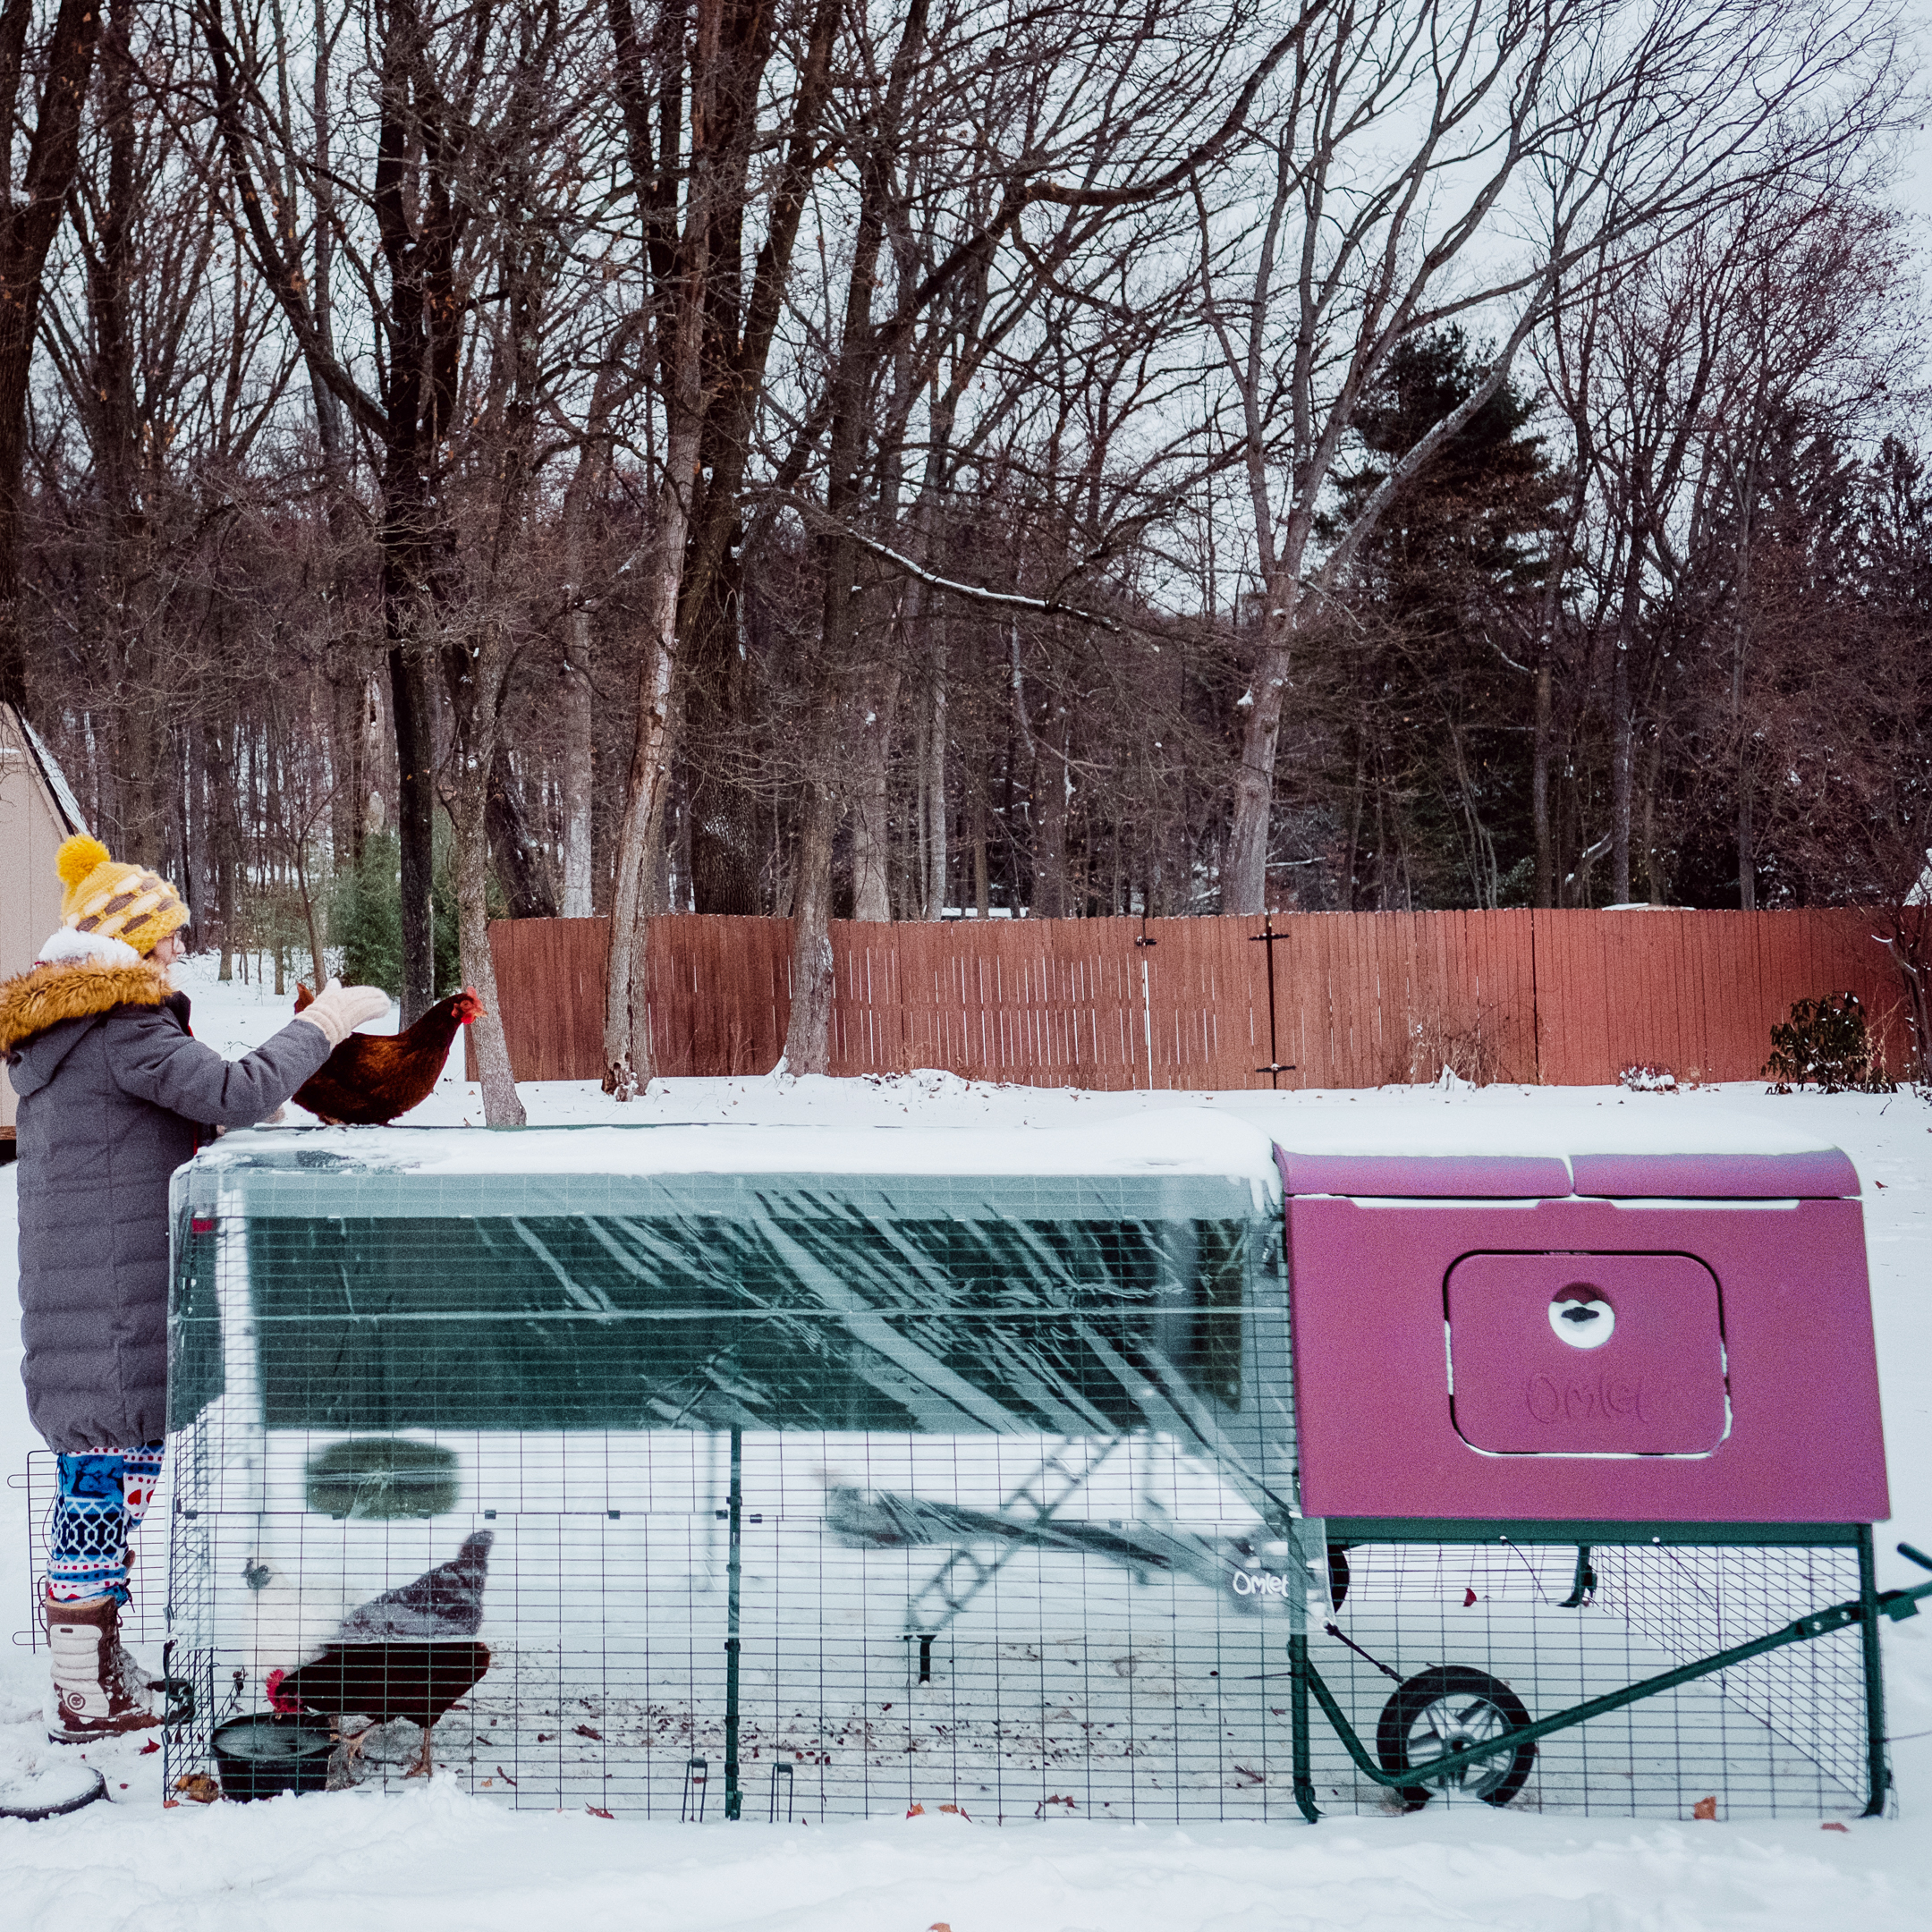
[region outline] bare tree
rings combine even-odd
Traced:
[[[378,453],[378,538],[391,714],[398,761],[405,1024],[435,997],[431,904],[436,751],[431,677],[453,534],[439,510],[439,490],[465,338],[471,324],[464,257],[472,216],[470,151],[493,13],[483,3],[439,14],[411,0],[394,0],[379,16],[369,80],[378,107],[374,142],[362,153],[317,148],[329,131],[322,116],[299,122],[284,78],[295,53],[283,19],[202,0],[198,21],[209,55],[211,99],[236,198],[235,236],[277,301],[312,378]],[[379,345],[374,391],[358,378],[311,267],[310,250],[321,234],[330,265],[352,273]],[[366,251],[347,203],[373,228],[374,250]]]
[[[787,501],[811,468],[819,470],[820,678],[812,706],[812,765],[802,777],[786,1067],[797,1073],[823,1072],[828,1059],[832,961],[828,928],[834,840],[845,811],[833,756],[843,723],[864,591],[856,572],[862,546],[855,531],[865,485],[894,438],[879,439],[868,378],[916,335],[933,303],[1011,244],[1024,274],[1029,255],[1069,256],[1122,213],[1168,198],[1234,142],[1267,77],[1286,58],[1309,13],[1250,62],[1235,20],[1182,21],[1177,9],[1122,11],[1102,1],[1056,15],[1050,34],[1034,34],[1023,62],[978,62],[934,40],[923,6],[909,11],[889,62],[861,64],[849,229],[840,224],[847,271],[836,292],[828,284],[820,327],[832,348],[826,383],[774,472],[775,498]],[[882,270],[882,241],[891,225],[944,228],[959,237],[928,272],[901,279]],[[962,123],[969,138],[956,163],[914,180],[904,156],[959,149]],[[1097,69],[1109,74],[1105,113],[1090,113],[1086,83]],[[912,93],[911,72],[928,65],[952,84]],[[1225,89],[1229,72],[1244,72],[1231,104]],[[1038,233],[1021,224],[1033,208],[1042,210]],[[970,21],[947,23],[970,38]]]
[[[614,857],[605,1030],[605,1090],[629,1099],[651,1078],[646,945],[668,787],[688,612],[703,606],[725,547],[748,453],[750,414],[759,398],[807,184],[818,165],[835,6],[822,0],[809,15],[792,91],[771,130],[761,125],[765,79],[776,50],[772,14],[763,7],[699,0],[689,38],[684,5],[664,5],[655,37],[647,42],[626,0],[612,0],[615,80],[648,278],[649,360],[664,439],[654,466],[649,530],[642,557],[645,594],[637,685],[637,724]],[[768,138],[783,153],[768,187],[764,239],[748,290],[741,256],[744,220],[754,198],[750,157]]]
[[[1760,733],[1750,705],[1755,537],[1772,446],[1801,413],[1815,432],[1850,434],[1900,391],[1904,339],[1887,316],[1896,270],[1894,224],[1854,201],[1769,185],[1614,278],[1586,277],[1556,318],[1542,362],[1577,442],[1579,510],[1587,496],[1591,537],[1575,554],[1591,631],[1601,638],[1610,665],[1603,698],[1609,733],[1608,851],[1613,899],[1631,897],[1640,858],[1652,901],[1662,903],[1667,860],[1656,832],[1667,740],[1695,741],[1705,790],[1716,777],[1731,810],[1741,907],[1757,903],[1753,803]]]
[[[1225,373],[1231,422],[1247,478],[1264,624],[1242,713],[1223,907],[1257,912],[1264,906],[1276,747],[1303,606],[1326,597],[1387,506],[1505,379],[1518,350],[1545,321],[1573,264],[1647,250],[1767,174],[1798,174],[1850,149],[1893,113],[1901,91],[1890,13],[1860,4],[1768,9],[1750,0],[1667,0],[1641,13],[1586,0],[1529,10],[1478,0],[1389,0],[1385,4],[1330,10],[1309,24],[1261,124],[1256,174],[1234,167],[1199,199],[1204,270],[1214,290],[1209,319]],[[1317,521],[1362,396],[1401,341],[1476,310],[1499,318],[1488,381],[1404,456],[1322,555]]]

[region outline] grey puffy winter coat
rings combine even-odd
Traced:
[[[169,1177],[219,1125],[249,1125],[268,1115],[324,1063],[332,1049],[318,1026],[294,1021],[249,1056],[232,1063],[190,1036],[188,997],[172,991],[160,967],[89,961],[39,966],[0,986],[0,1043],[17,1096],[20,1277],[26,1391],[31,1421],[51,1448],[61,1452],[155,1442],[165,1434]]]

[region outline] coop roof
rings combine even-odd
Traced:
[[[229,1135],[200,1155],[178,1182],[177,1203],[208,1204],[224,1196],[252,1214],[592,1213],[635,1210],[653,1200],[718,1204],[812,1193],[835,1178],[842,1199],[894,1213],[941,1206],[953,1212],[972,1199],[1014,1212],[1087,1214],[1097,1210],[1176,1216],[1264,1211],[1281,1199],[1271,1140],[1259,1128],[1208,1108],[1159,1112],[1072,1129],[826,1129],[699,1124],[528,1129],[500,1131],[408,1128],[262,1131]]]
[[[1286,1388],[1279,1179],[1266,1135],[1211,1112],[1188,1112],[1076,1131],[865,1131],[668,1127],[487,1133],[435,1130],[271,1131],[230,1136],[176,1177],[177,1293],[171,1318],[171,1402],[178,1428],[225,1386],[222,1301],[246,1295],[258,1343],[261,1411],[268,1427],[340,1429],[752,1427],[822,1429],[1182,1431],[1224,1463],[1258,1472],[1269,1459],[1261,1391]]]
[[[1784,1126],[1688,1095],[1612,1095],[1521,1112],[1462,1101],[1436,1108],[1412,1101],[1400,1108],[1339,1102],[1301,1109],[1275,1132],[1288,1192],[1390,1197],[1791,1199],[1857,1195],[1860,1182],[1852,1162],[1826,1138],[1801,1125]]]

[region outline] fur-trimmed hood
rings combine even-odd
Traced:
[[[37,962],[29,971],[0,982],[0,1053],[9,1053],[62,1021],[100,1016],[121,1005],[159,1006],[173,992],[165,969],[123,946],[132,964],[93,955]]]

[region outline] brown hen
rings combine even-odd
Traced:
[[[409,1776],[432,1773],[431,1733],[438,1719],[481,1680],[490,1665],[490,1650],[474,1638],[481,1626],[489,1555],[496,1533],[486,1529],[468,1536],[457,1555],[404,1586],[384,1592],[349,1614],[321,1656],[292,1671],[276,1670],[267,1678],[267,1695],[274,1708],[285,1714],[306,1710],[333,1716],[351,1758],[359,1756],[369,1732],[343,1733],[340,1721],[349,1714],[368,1716],[373,1728],[402,1717],[422,1729],[421,1752]]]
[[[329,1124],[385,1124],[409,1112],[428,1097],[439,1077],[458,1030],[486,1012],[476,994],[467,988],[433,1005],[408,1028],[394,1036],[352,1034],[335,1047],[326,1063],[293,1096],[295,1102]],[[314,998],[307,987],[299,985],[294,1010],[300,1013]]]
[[[368,1730],[352,1735],[341,1731],[341,1717],[352,1714],[371,1718],[370,1731],[401,1717],[417,1724],[423,1733],[419,1754],[406,1776],[433,1775],[431,1734],[437,1721],[482,1679],[491,1664],[490,1649],[478,1641],[435,1640],[382,1643],[329,1644],[321,1657],[292,1672],[273,1672],[266,1685],[270,1703],[281,1713],[309,1711],[335,1716],[338,1733],[354,1758],[368,1737]]]

